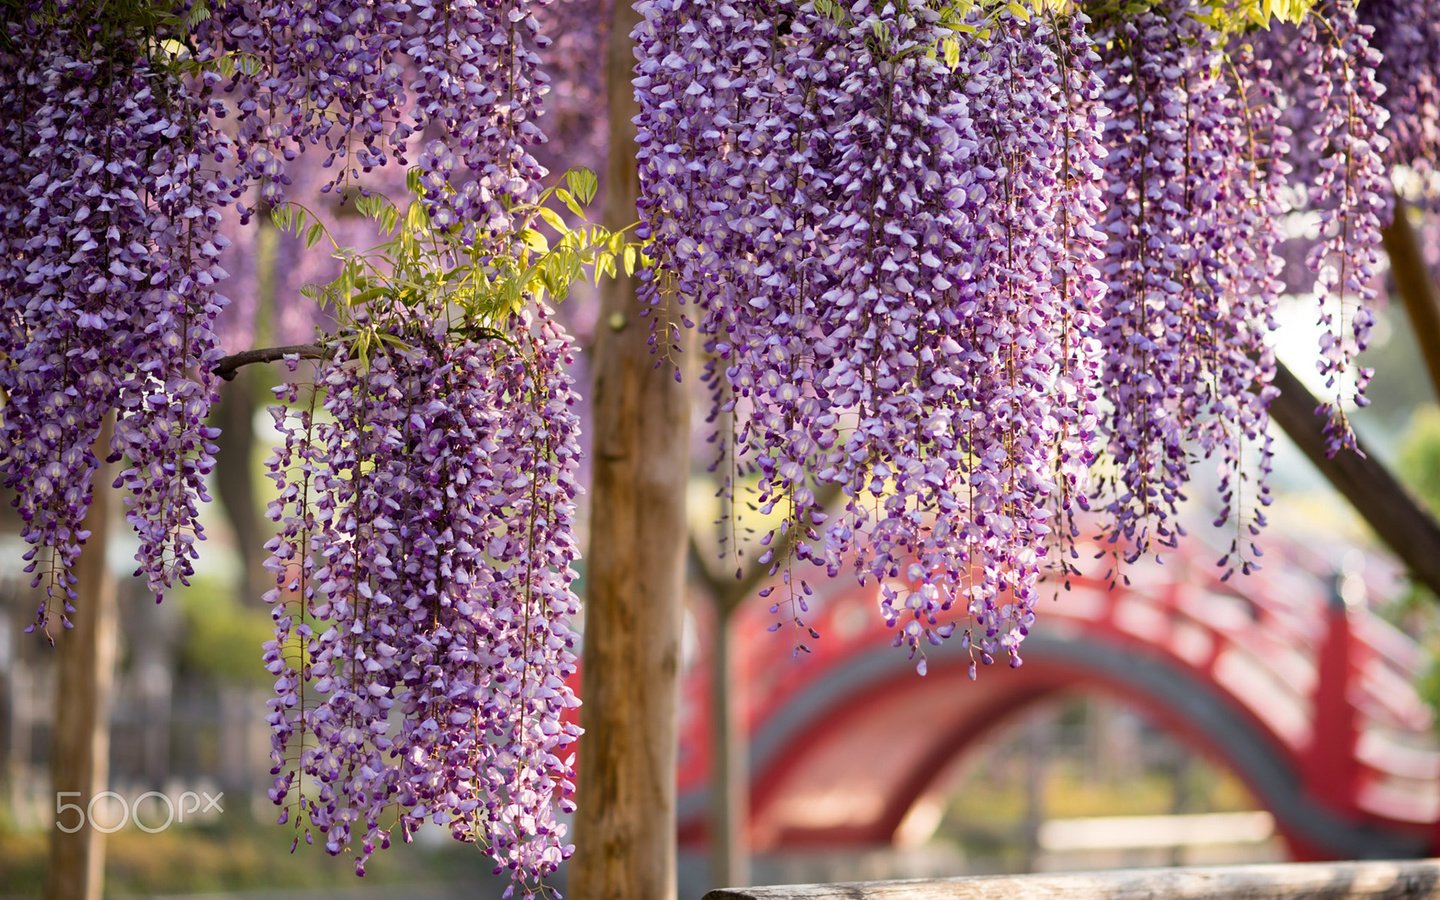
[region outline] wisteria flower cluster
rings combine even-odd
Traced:
[[[1317,160],[1304,202],[1321,215],[1326,244],[1313,260],[1330,330],[1323,369],[1334,385],[1332,449],[1352,440],[1338,400],[1363,396],[1364,373],[1353,362],[1366,337],[1379,224],[1389,197],[1375,54],[1349,0],[1322,3],[1295,31],[1310,89],[1289,91],[1249,34],[1217,30],[1207,7],[1184,0],[1158,2],[1125,16],[979,6],[965,16],[941,3],[648,0],[635,36],[643,227],[656,265],[646,289],[659,353],[676,347],[675,323],[695,320],[704,340],[727,490],[754,476],[759,512],[776,520],[762,557],[782,579],[803,649],[808,584],[791,570],[808,561],[834,574],[847,562],[880,584],[882,613],[924,671],[924,649],[959,631],[974,661],[1019,660],[1042,575],[1072,571],[1081,508],[1106,512],[1103,539],[1121,563],[1178,539],[1176,512],[1196,457],[1216,457],[1223,473],[1221,522],[1235,527],[1228,569],[1254,566],[1271,450],[1266,421],[1275,361],[1265,342],[1280,290],[1282,214],[1290,209],[1295,143]],[[844,509],[830,517],[816,497],[838,488]]]
[[[1320,325],[1324,328],[1319,369],[1337,398],[1327,409],[1327,437],[1331,447],[1356,447],[1340,398],[1349,393],[1361,405],[1372,370],[1357,365],[1355,358],[1366,346],[1373,323],[1380,263],[1381,228],[1389,222],[1393,200],[1389,170],[1384,161],[1389,140],[1377,131],[1388,119],[1380,100],[1383,89],[1375,75],[1381,56],[1370,44],[1371,28],[1357,21],[1355,7],[1344,0],[1323,5],[1324,17],[1308,18],[1300,34],[1305,74],[1313,85],[1308,99],[1310,127],[1301,133],[1310,156],[1318,161],[1309,199],[1320,218],[1320,242],[1311,252],[1307,262],[1316,273],[1316,290],[1321,302]]]
[[[712,361],[706,373],[720,415],[738,417],[734,454],[749,460],[759,476],[761,511],[783,517],[762,560],[780,568],[786,550],[835,572],[853,555],[861,575],[881,582],[883,613],[913,654],[953,633],[956,612],[974,622],[964,636],[984,662],[1002,653],[1018,664],[1018,645],[1031,620],[1040,563],[1052,536],[1052,497],[1071,504],[1083,489],[1096,424],[1097,312],[1101,136],[1095,50],[1082,28],[1002,17],[989,35],[955,43],[951,61],[926,52],[948,38],[938,12],[859,2],[837,18],[810,5],[651,2],[638,32],[642,216],[663,269],[651,283],[651,301],[695,303]],[[828,523],[815,491],[826,482],[842,488],[846,508]],[[794,622],[802,628],[807,584],[791,584]]]
[[[571,808],[575,652],[574,525],[579,449],[570,341],[546,308],[587,267],[615,267],[623,238],[585,222],[572,231],[546,202],[553,197],[575,210],[595,197],[595,176],[575,170],[546,191],[528,148],[542,139],[534,122],[545,81],[537,72],[535,3],[411,4],[319,10],[314,4],[227,3],[183,20],[196,26],[189,43],[173,40],[182,20],[72,0],[26,3],[0,43],[0,161],[18,174],[0,182],[0,385],[7,397],[0,429],[0,472],[17,494],[37,584],[47,589],[36,627],[67,619],[98,458],[125,461],[115,486],[128,489],[128,517],[140,537],[139,563],[156,595],[190,575],[216,433],[206,422],[222,357],[216,346],[221,210],[258,181],[264,203],[281,201],[285,158],[314,143],[363,171],[423,128],[427,142],[406,184],[419,199],[403,212],[382,198],[361,193],[352,203],[392,238],[369,251],[335,249],[342,274],[324,292],[340,330],[326,338],[317,385],[284,385],[275,417],[285,439],[271,466],[281,494],[271,510],[283,530],[271,545],[277,635],[265,658],[276,680],[274,798],[310,842],[317,830],[330,853],[354,852],[359,874],[373,850],[429,821],[487,849],[527,897],[549,892],[541,881],[571,852],[560,816]],[[237,133],[220,131],[222,69],[239,95]],[[403,98],[413,111],[378,131],[368,128]],[[307,211],[280,205],[275,218],[298,228]],[[307,244],[334,235],[313,220],[304,231]]]
[[[549,40],[540,33],[535,13],[550,0],[421,0],[356,3],[319,0],[263,0],[217,4],[195,33],[200,59],[224,64],[231,75],[225,87],[234,98],[239,163],[268,207],[281,203],[291,179],[287,165],[309,147],[320,148],[336,174],[326,187],[356,182],[360,175],[393,159],[405,165],[408,151],[424,172],[425,197],[437,227],[459,226],[468,236],[508,231],[507,207],[513,202],[533,200],[543,171],[532,154],[544,138],[537,121],[548,85],[538,56]],[[241,200],[241,211],[248,213],[250,200]]]
[[[1231,47],[1225,60],[1217,36],[1181,7],[1180,14],[1148,11],[1105,36],[1108,200],[1103,226],[1108,236],[1101,340],[1106,352],[1101,384],[1110,406],[1105,426],[1113,472],[1098,481],[1096,494],[1109,515],[1109,543],[1132,561],[1152,545],[1174,546],[1180,532],[1174,518],[1190,473],[1193,446],[1222,457],[1222,523],[1233,519],[1238,532],[1263,525],[1271,451],[1266,424],[1275,362],[1264,337],[1273,328],[1278,279],[1288,135],[1279,122],[1267,66],[1246,43]],[[1253,563],[1253,544],[1237,535],[1223,564],[1248,569]],[[1247,475],[1246,444],[1251,448],[1259,474]],[[1243,481],[1257,480],[1248,497]]]
[[[213,465],[215,432],[205,424],[216,387],[210,368],[218,354],[212,325],[225,300],[215,289],[225,274],[216,262],[226,241],[216,231],[230,185],[217,169],[227,149],[211,125],[207,83],[179,83],[152,66],[134,37],[114,31],[83,2],[30,5],[7,24],[0,56],[0,164],[8,172],[0,188],[0,386],[7,398],[0,430],[0,472],[15,495],[29,550],[27,568],[45,595],[32,628],[49,635],[55,615],[69,628],[77,557],[88,534],[83,525],[100,456],[124,462],[116,486],[127,488],[127,518],[140,537],[139,570],[156,596],[191,576],[195,541],[203,537],[196,506],[207,498],[204,480]],[[113,410],[113,430],[108,442],[97,443]]]
[[[1359,21],[1374,31],[1369,43],[1382,55],[1374,74],[1386,89],[1380,100],[1388,114],[1389,163],[1410,168],[1418,180],[1405,194],[1433,209],[1440,198],[1440,5],[1414,0],[1366,0],[1357,7]]]
[[[278,680],[269,718],[274,734],[272,799],[310,842],[315,828],[330,854],[354,850],[358,875],[375,848],[388,846],[396,829],[405,841],[426,820],[446,826],[460,840],[481,843],[522,884],[552,872],[571,851],[556,811],[572,809],[574,725],[562,717],[578,703],[566,681],[575,668],[574,525],[579,448],[568,339],[541,307],[512,321],[508,339],[458,340],[420,311],[371,325],[383,338],[365,361],[343,344],[320,366],[316,385],[282,384],[273,413],[284,440],[268,466],[280,494],[269,510],[282,529],[270,545],[276,639],[266,647],[266,663]]]

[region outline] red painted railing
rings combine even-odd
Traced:
[[[982,668],[978,684],[967,681],[966,658],[953,647],[932,654],[927,677],[917,676],[879,618],[877,591],[846,578],[818,585],[809,621],[823,634],[798,661],[789,652],[795,635],[765,632],[772,620],[764,600],[744,610],[733,624],[741,650],[736,686],[753,746],[751,837],[759,847],[891,842],[919,799],[942,789],[956,756],[1006,716],[1043,697],[1076,689],[1099,689],[1133,701],[1196,748],[1232,766],[1272,810],[1297,859],[1403,852],[1440,852],[1440,756],[1428,709],[1412,687],[1427,658],[1413,642],[1361,605],[1340,600],[1324,556],[1272,550],[1263,572],[1222,582],[1210,562],[1169,555],[1165,565],[1134,565],[1128,586],[1113,589],[1100,578],[1080,578],[1054,602],[1044,601],[1022,669]],[[694,839],[703,834],[703,793],[708,766],[705,666],[697,660],[684,687],[681,760],[682,836]]]

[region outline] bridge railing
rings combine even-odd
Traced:
[[[1007,900],[1018,897],[1081,900],[1138,900],[1161,897],[1185,900],[1394,900],[1440,896],[1440,860],[1407,860],[1119,870],[1089,873],[975,877],[720,889],[708,892],[703,900]]]

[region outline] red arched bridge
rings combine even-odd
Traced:
[[[1221,582],[1212,563],[1168,556],[1165,565],[1133,566],[1130,585],[1112,589],[1100,579],[1080,579],[1055,602],[1044,601],[1020,669],[982,668],[977,684],[967,678],[968,657],[956,639],[930,651],[927,676],[920,678],[879,620],[876,590],[843,578],[817,588],[814,622],[823,634],[810,655],[794,661],[784,642],[767,640],[765,604],[747,607],[735,621],[737,695],[750,736],[750,836],[755,849],[867,846],[894,842],[910,811],[946,792],[953,761],[996,726],[1034,702],[1076,690],[1104,691],[1139,708],[1191,746],[1235,772],[1273,816],[1293,855],[1299,859],[1406,857],[1440,854],[1440,755],[1429,710],[1412,686],[1428,660],[1415,643],[1361,605],[1345,605],[1333,588],[1334,561],[1273,548],[1263,572]],[[680,808],[682,841],[703,838],[709,749],[706,668],[700,660],[683,687]]]

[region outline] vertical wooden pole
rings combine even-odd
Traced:
[[[681,605],[686,541],[685,492],[688,479],[689,401],[670,364],[658,367],[647,345],[649,320],[639,319],[634,280],[620,277],[603,286],[599,335],[594,345],[593,477],[582,680],[581,739],[574,857],[569,866],[567,895],[575,899],[666,900],[676,893],[675,781]],[[603,214],[607,225],[618,228],[635,220],[638,186],[634,141],[631,32],[640,18],[629,2],[614,4],[607,59],[610,142]]]
[[[748,748],[736,688],[739,684],[732,633],[735,604],[728,604],[715,597],[716,618],[711,639],[711,757],[713,770],[710,782],[708,833],[712,887],[743,887],[750,883],[748,840],[749,785]]]
[[[735,686],[743,683],[745,673],[737,672],[733,629],[737,611],[769,578],[768,568],[753,561],[737,569],[733,578],[714,573],[705,552],[693,538],[689,541],[691,572],[704,586],[714,608],[715,622],[709,650],[711,759],[707,829],[711,881],[716,887],[749,885],[752,856],[749,841],[750,801],[749,747],[747,725]],[[821,508],[828,508],[840,501],[841,491],[833,485],[825,485],[816,493]],[[727,522],[734,513],[733,497],[721,491],[721,522]],[[734,447],[733,422],[721,422],[722,435],[727,447]],[[782,541],[783,552],[790,553],[802,533],[794,529]],[[731,546],[729,553],[736,553],[739,548]]]
[[[73,808],[60,815],[51,833],[49,869],[45,890],[46,900],[100,900],[103,890],[105,834],[94,829],[86,808],[93,797],[108,789],[111,688],[113,683],[118,641],[117,585],[105,562],[112,515],[114,466],[102,464],[94,476],[94,499],[85,521],[91,535],[77,565],[77,611],[73,616],[75,627],[57,636],[58,687],[51,778],[54,795],[86,811],[83,827],[68,834],[59,827],[73,828],[82,818]],[[97,454],[103,459],[108,452],[110,429],[108,419],[97,443]]]

